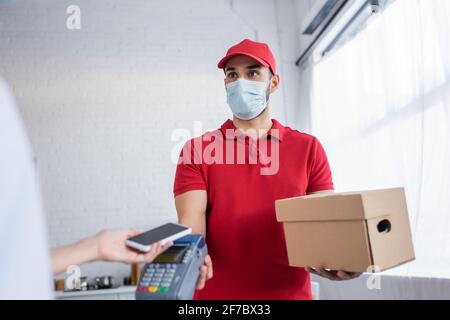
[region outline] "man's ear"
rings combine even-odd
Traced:
[[[271,77],[270,93],[274,93],[278,88],[280,84],[280,79],[279,75],[275,75]]]

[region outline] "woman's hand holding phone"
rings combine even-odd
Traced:
[[[105,230],[97,234],[94,238],[96,242],[98,260],[114,261],[132,264],[133,263],[150,263],[160,254],[172,245],[174,243],[170,242],[162,245],[158,242],[154,244],[149,252],[140,252],[129,247],[125,242],[126,240],[142,233],[142,231],[137,229],[122,230],[118,229],[114,230]]]

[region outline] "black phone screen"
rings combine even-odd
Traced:
[[[138,235],[127,240],[136,242],[143,245],[151,245],[159,241],[169,237],[180,232],[187,230],[189,228],[171,223],[166,224]]]

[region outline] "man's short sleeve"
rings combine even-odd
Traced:
[[[207,190],[207,183],[202,168],[202,156],[201,158],[202,148],[197,146],[194,138],[185,144],[182,151],[181,151],[177,166],[174,184],[174,188],[173,192],[175,197],[189,191],[198,190]]]
[[[309,168],[309,177],[307,190],[307,194],[321,191],[334,190],[334,187],[332,179],[332,175],[326,153],[321,144],[315,137],[314,139],[310,155]]]

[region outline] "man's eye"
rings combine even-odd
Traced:
[[[226,76],[230,79],[234,79],[236,77],[236,73],[232,72],[230,73]]]
[[[260,73],[254,70],[253,70],[249,72],[249,76],[253,78],[258,76],[259,74]]]

